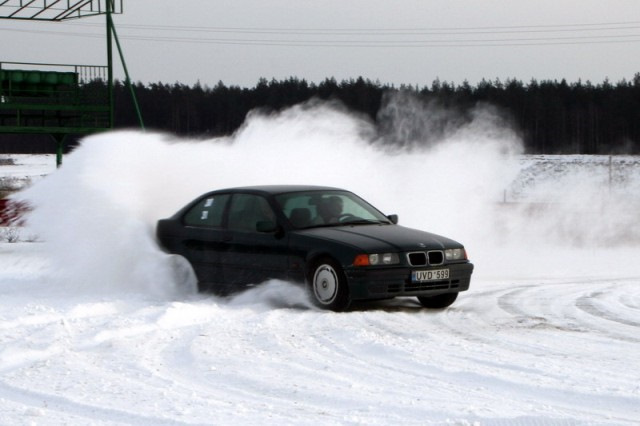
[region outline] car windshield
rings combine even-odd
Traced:
[[[375,208],[351,192],[332,190],[330,191],[310,191],[282,194],[275,197],[281,207],[284,214],[295,228],[299,229],[328,226],[339,226],[361,224],[390,224],[390,220]]]

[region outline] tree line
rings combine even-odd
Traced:
[[[262,78],[253,89],[226,85],[221,82],[214,87],[190,86],[177,83],[172,85],[160,83],[145,85],[139,83],[134,86],[147,127],[186,136],[217,136],[231,134],[240,127],[249,111],[258,108],[268,111],[276,111],[315,98],[325,100],[338,100],[351,110],[366,114],[374,122],[378,122],[385,94],[401,91],[409,92],[426,103],[433,103],[464,116],[479,104],[488,104],[497,108],[521,134],[528,153],[543,154],[565,153],[594,154],[640,153],[640,72],[629,81],[623,80],[614,84],[607,80],[595,85],[589,82],[541,81],[532,80],[527,83],[514,79],[505,80],[484,80],[473,86],[466,82],[458,85],[437,80],[428,87],[403,86],[397,87],[361,78],[340,81],[330,78],[317,84],[296,78],[268,81]],[[116,127],[135,127],[137,123],[128,88],[119,81],[116,85]]]
[[[436,80],[430,86],[420,87],[409,85],[395,86],[361,78],[338,81],[331,77],[317,84],[293,77],[282,80],[260,80],[252,89],[220,83],[214,86],[154,83],[148,84],[136,83],[133,88],[137,97],[146,128],[191,137],[211,137],[231,134],[240,127],[251,110],[275,111],[313,99],[340,101],[350,110],[365,114],[378,125],[384,117],[385,100],[393,93],[404,92],[424,103],[455,112],[460,117],[468,116],[479,105],[492,105],[522,136],[527,154],[640,154],[640,72],[631,79],[613,83],[607,80],[597,84],[580,81],[569,83],[565,80],[532,80],[527,83],[514,79],[500,80],[483,80],[475,85],[467,83],[457,84]],[[115,128],[134,128],[139,126],[129,88],[121,81],[115,81]]]

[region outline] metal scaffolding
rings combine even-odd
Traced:
[[[122,13],[122,0],[117,1],[113,0],[5,0],[0,2],[0,18],[9,19],[37,20],[50,21],[60,21],[112,13],[117,14]]]
[[[57,141],[57,164],[61,164],[63,150],[66,137],[71,134],[87,134],[112,129],[114,121],[113,67],[112,40],[115,40],[141,127],[144,128],[143,122],[114,26],[112,14],[122,14],[123,0],[0,0],[0,19],[39,21],[61,21],[101,15],[106,16],[107,65],[42,64],[36,63],[0,62],[0,133],[37,134],[49,134]]]

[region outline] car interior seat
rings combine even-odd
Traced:
[[[290,214],[289,219],[293,226],[297,228],[303,228],[309,226],[311,223],[311,211],[307,208],[294,208]]]

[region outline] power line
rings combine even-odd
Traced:
[[[502,26],[463,27],[399,28],[278,28],[254,27],[209,27],[162,25],[134,24],[119,24],[118,28],[124,28],[143,30],[176,31],[187,32],[217,32],[275,34],[314,35],[378,35],[383,34],[387,35],[428,34],[444,34],[509,33],[532,32],[564,32],[587,31],[601,31],[635,29],[640,28],[640,21],[628,21],[624,22],[587,23],[575,24],[537,25]],[[76,23],[75,25],[93,27],[100,27],[100,24],[84,23]]]
[[[636,30],[640,28],[640,22],[631,21],[618,23],[549,25],[541,26],[469,27],[475,31],[469,32],[433,33],[380,33],[358,30],[346,33],[344,29],[332,30],[337,32],[320,32],[316,29],[298,33],[291,33],[281,29],[244,28],[240,29],[209,27],[192,27],[144,25],[119,25],[120,28],[146,31],[219,32],[243,34],[264,34],[286,36],[290,35],[319,36],[351,36],[345,39],[311,39],[271,38],[263,39],[241,38],[214,38],[121,34],[120,39],[136,41],[228,45],[299,47],[391,48],[444,47],[492,47],[525,46],[568,45],[618,43],[635,43],[640,41],[640,33],[620,34],[581,34],[586,31]],[[4,31],[90,38],[103,38],[104,34],[62,31],[30,30],[14,28],[5,28],[0,31]],[[549,33],[548,37],[499,37],[502,34],[522,34],[524,33]],[[441,38],[443,36],[458,35],[477,35],[498,36],[499,38]],[[417,36],[426,35],[435,36],[440,38],[415,39],[401,39],[387,38],[391,36]],[[98,24],[72,24],[76,26],[93,27],[102,27]],[[553,35],[558,32],[562,33],[573,32],[578,35]],[[514,30],[488,31],[489,28],[500,29],[510,28]],[[367,36],[388,37],[385,39],[372,39]],[[581,27],[574,30],[568,27]],[[480,27],[483,32],[477,32]],[[259,31],[271,31],[265,33]]]

